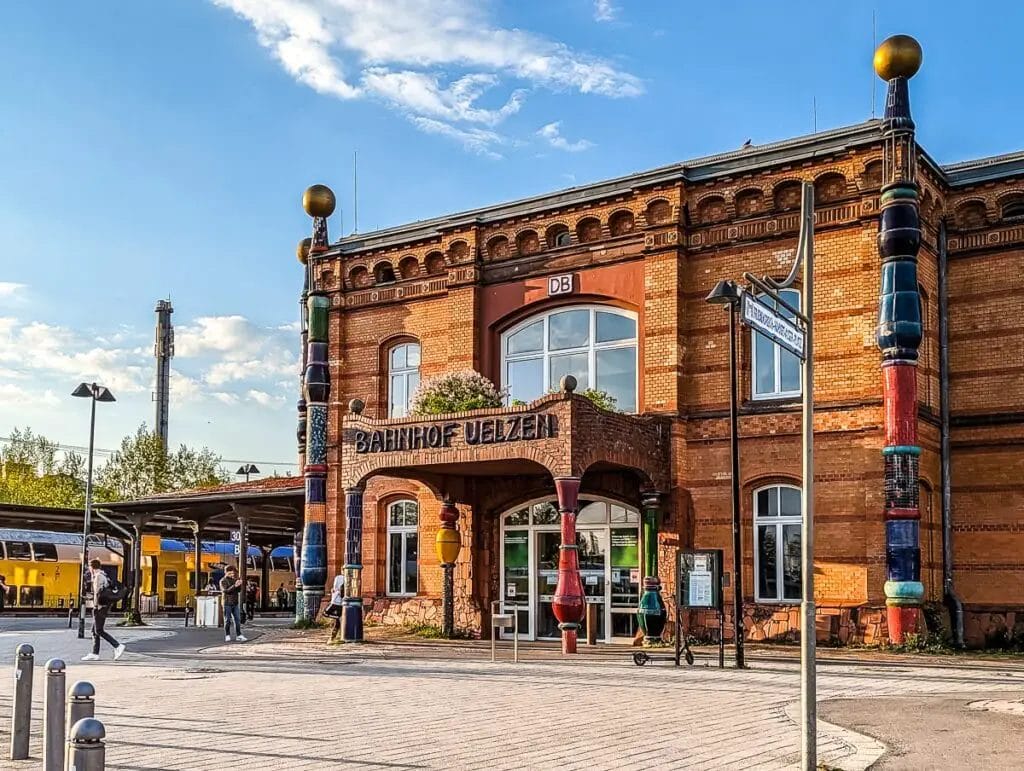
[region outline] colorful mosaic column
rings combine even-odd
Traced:
[[[454,567],[461,549],[460,537],[456,526],[459,516],[458,508],[447,498],[442,505],[440,513],[441,526],[437,533],[435,543],[436,553],[443,570],[443,616],[442,635],[447,638],[453,637],[455,629],[454,616]]]
[[[920,580],[919,514],[919,458],[921,451],[917,441],[917,360],[922,331],[917,273],[917,257],[921,240],[916,169],[916,144],[910,111],[908,81],[917,71],[921,62],[921,46],[912,38],[900,34],[884,41],[874,55],[875,72],[888,83],[886,106],[882,125],[884,146],[880,225],[878,239],[882,268],[879,320],[876,336],[882,357],[885,446],[883,450],[887,579],[885,586],[888,633],[891,643],[898,644],[917,629],[918,617],[925,590]]]
[[[301,361],[299,377],[299,399],[297,403],[298,418],[296,435],[298,446],[298,468],[303,474],[305,467],[307,432],[307,411],[305,397],[305,371],[307,364],[308,322],[307,303],[310,277],[309,256],[312,239],[307,237],[300,241],[296,251],[298,259],[303,266],[304,280],[299,305]],[[302,530],[295,534],[293,546],[295,576],[295,621],[299,622],[305,618],[301,576]]]
[[[326,540],[327,412],[330,392],[330,379],[328,363],[328,321],[330,298],[318,292],[311,264],[307,267],[309,291],[306,306],[307,326],[306,366],[304,372],[304,393],[306,413],[305,482],[305,521],[303,539],[301,573],[304,619],[312,623],[318,614],[327,581]],[[310,262],[328,250],[327,219],[334,210],[336,201],[330,189],[322,185],[314,185],[306,190],[303,196],[303,207],[313,219],[313,233],[309,253]]]
[[[578,508],[579,478],[563,477],[554,480],[561,519],[561,539],[557,584],[552,605],[552,609],[562,632],[562,650],[564,654],[575,654],[577,650],[577,634],[585,614],[585,594],[579,571],[578,548],[576,542],[576,519]]]
[[[363,603],[361,585],[361,564],[363,488],[350,488],[345,491],[346,546],[344,571],[345,585],[345,596],[343,602],[343,641],[349,642],[363,641]]]
[[[667,617],[667,610],[661,595],[661,584],[658,574],[658,523],[660,495],[656,492],[643,494],[643,509],[644,576],[643,585],[643,592],[639,602],[637,618],[639,626],[643,632],[645,642],[650,643],[660,640],[664,629]]]

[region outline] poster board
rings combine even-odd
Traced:
[[[682,550],[678,552],[677,573],[677,602],[679,607],[722,609],[722,550]]]

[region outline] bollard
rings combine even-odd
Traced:
[[[68,611],[68,628],[71,629],[73,625],[74,613],[74,607],[73,603],[70,603]]]
[[[29,644],[21,644],[16,649],[15,672],[15,689],[13,705],[10,760],[22,760],[28,758],[29,752],[32,689],[34,658],[34,648]]]
[[[43,771],[64,771],[65,719],[65,661],[58,659],[51,659],[45,664],[46,676],[44,696]]]
[[[67,697],[67,711],[66,736],[70,736],[72,726],[82,719],[95,717],[95,704],[94,700],[95,692],[94,686],[89,681],[77,681],[72,685]]]
[[[102,722],[94,718],[84,718],[75,723],[72,727],[68,741],[68,758],[67,767],[68,771],[104,771],[105,767],[105,729]]]

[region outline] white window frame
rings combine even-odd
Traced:
[[[757,338],[759,333],[751,328],[751,400],[774,400],[799,397],[802,392],[799,378],[796,390],[785,391],[781,390],[781,355],[784,349],[776,343],[772,342],[773,370],[774,376],[774,387],[772,391],[758,393],[757,388],[758,356],[757,351]],[[801,308],[801,295],[799,291],[794,289],[786,289],[779,292],[791,305],[800,310]],[[760,294],[759,299],[772,299]]]
[[[420,369],[418,365],[414,367],[408,366],[401,368],[392,368],[392,358],[395,352],[401,348],[416,347],[421,358],[422,349],[418,341],[406,341],[391,346],[387,351],[387,370],[388,374],[387,387],[388,418],[394,418],[407,417],[413,393],[409,386],[411,376],[415,375],[419,379]],[[404,405],[396,405],[393,400],[394,389],[392,380],[396,377],[400,377],[404,385],[406,397]],[[408,350],[405,357],[408,362]]]
[[[419,582],[418,574],[419,561],[418,523],[420,512],[417,500],[410,498],[403,498],[389,503],[386,509],[386,520],[387,524],[386,539],[385,584],[386,596],[393,597],[413,597],[417,594]],[[417,557],[416,561],[417,575],[417,591],[408,591],[406,585],[406,577],[405,566],[407,558],[408,533],[415,533],[417,541]],[[399,575],[400,591],[392,591],[391,582],[391,561],[392,557],[391,536],[396,533],[401,535],[401,554],[399,555],[401,567]],[[397,505],[411,503],[416,507],[417,525],[392,525],[392,509]]]
[[[612,306],[596,304],[559,306],[527,318],[502,333],[500,341],[501,349],[501,373],[502,387],[509,388],[508,365],[512,362],[542,359],[542,378],[547,390],[551,390],[550,377],[550,363],[552,356],[588,353],[588,379],[590,388],[597,388],[596,375],[597,351],[620,349],[632,347],[634,351],[633,363],[634,371],[634,402],[635,412],[639,412],[639,323],[637,313]],[[549,321],[552,316],[566,311],[589,310],[589,343],[584,346],[553,350],[549,349]],[[635,326],[636,333],[634,337],[602,343],[596,342],[596,312],[603,312],[624,317],[631,320]],[[539,320],[543,323],[541,350],[509,355],[507,351],[508,338]],[[510,403],[514,396],[509,392],[506,397],[506,403]]]
[[[776,483],[762,486],[754,490],[752,497],[753,519],[754,590],[756,602],[785,605],[801,603],[801,598],[784,598],[783,538],[785,525],[796,525],[801,527],[801,538],[803,538],[802,523],[802,511],[803,501],[801,488],[789,483]],[[760,591],[760,530],[761,526],[775,526],[776,534],[776,585],[779,597],[762,597]],[[781,512],[781,495],[780,488],[787,488],[795,490],[801,498],[801,513],[795,516],[776,516],[760,515],[758,509],[758,494],[766,490],[775,490],[778,497]]]

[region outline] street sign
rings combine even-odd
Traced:
[[[236,543],[240,542],[240,531],[236,530],[232,530],[230,533],[230,540]]]
[[[239,543],[235,543],[233,549],[235,558],[240,556],[240,545]]]
[[[741,321],[793,353],[801,359],[805,361],[805,332],[793,321],[782,315],[779,311],[760,301],[750,291],[743,291],[741,302]]]

